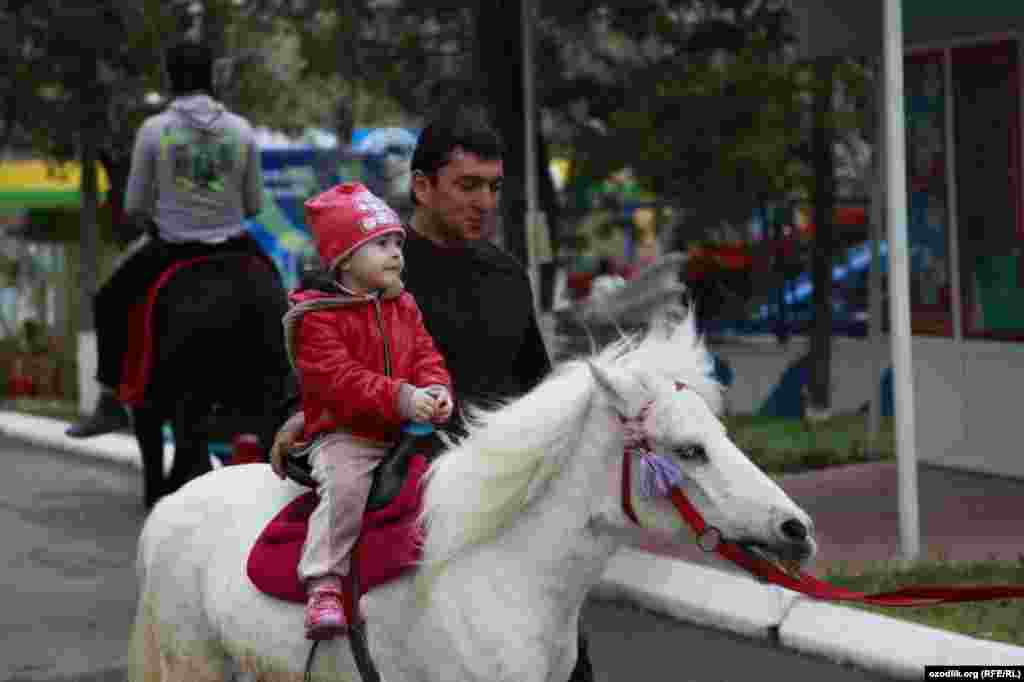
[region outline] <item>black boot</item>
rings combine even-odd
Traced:
[[[115,397],[111,391],[103,390],[101,394],[95,411],[92,415],[68,428],[65,432],[67,436],[74,438],[85,438],[130,428],[132,423],[128,411]]]
[[[568,682],[593,682],[593,673],[588,653],[586,639],[581,628],[579,631],[578,644],[578,654],[576,664],[571,676]]]

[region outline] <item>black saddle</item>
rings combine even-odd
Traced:
[[[429,424],[412,423],[403,428],[401,438],[375,469],[366,508],[370,512],[376,511],[388,505],[400,492],[406,478],[412,457],[417,453],[432,455],[438,451],[440,442]],[[310,457],[317,443],[313,441],[308,446],[289,455],[286,459],[285,468],[287,476],[298,483],[315,489],[317,485],[311,474]]]

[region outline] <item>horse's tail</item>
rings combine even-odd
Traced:
[[[161,682],[162,676],[161,669],[158,631],[150,598],[147,571],[147,560],[149,552],[149,525],[148,521],[143,527],[139,540],[136,557],[136,571],[139,588],[139,595],[137,609],[132,631],[129,656],[128,682]]]
[[[156,623],[144,587],[139,600],[132,633],[130,648],[128,678],[128,682],[161,682],[161,657],[159,649],[159,640]]]

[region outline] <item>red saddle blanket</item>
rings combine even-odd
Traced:
[[[385,508],[364,514],[362,533],[355,552],[354,563],[359,579],[361,593],[366,593],[374,587],[394,579],[413,567],[421,555],[421,538],[417,517],[421,508],[422,496],[421,480],[427,469],[426,458],[416,454],[410,461],[408,474],[398,495]],[[297,572],[309,518],[319,499],[313,490],[300,495],[283,508],[267,525],[250,551],[247,563],[247,574],[252,583],[261,591],[282,600],[305,603],[306,595]]]
[[[214,256],[203,256],[174,263],[164,270],[148,290],[145,296],[128,309],[128,341],[122,365],[122,378],[117,390],[118,399],[124,404],[138,406],[143,404],[154,352],[153,343],[154,336],[153,321],[155,303],[162,287],[179,271],[191,265],[207,260]]]

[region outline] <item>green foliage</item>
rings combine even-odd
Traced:
[[[75,157],[78,136],[87,133],[105,154],[122,155],[131,147],[131,134],[145,112],[138,94],[159,84],[161,76],[158,46],[169,19],[155,0],[137,3],[106,0],[72,7],[65,3],[25,3],[0,11],[0,28],[6,39],[0,42],[0,52],[7,68],[0,69],[0,80],[3,84],[6,141],[28,143],[40,154],[66,160]]]
[[[62,399],[19,397],[12,400],[5,400],[2,408],[33,415],[68,421],[77,421],[80,416],[77,400],[73,397]],[[0,397],[5,395],[4,377],[0,377]],[[0,340],[0,358],[3,354],[3,344]]]
[[[301,37],[293,27],[282,21],[275,22],[266,30],[256,30],[244,22],[240,21],[228,27],[230,52],[237,55],[253,55],[247,59],[237,57],[228,81],[218,93],[230,107],[248,118],[256,124],[295,135],[311,125],[328,126],[332,124],[336,97],[341,87],[336,76],[307,74],[306,62],[301,53]]]
[[[573,158],[573,175],[598,180],[623,167],[632,167],[644,188],[701,217],[704,224],[745,216],[761,201],[809,193],[806,108],[815,85],[810,68],[787,63],[788,17],[783,3],[766,0],[562,0],[537,3],[536,60],[537,93],[551,147]],[[278,0],[207,0],[204,30],[232,66],[223,96],[233,107],[259,124],[294,132],[311,125],[345,129],[353,124],[410,124],[456,95],[484,96],[500,112],[515,104],[519,78],[510,78],[518,56],[509,52],[499,65],[481,47],[511,44],[507,24],[483,20],[489,7],[473,0],[417,0],[291,3]],[[146,91],[163,91],[160,51],[182,31],[181,3],[102,1],[91,19],[68,12],[65,4],[23,3],[0,11],[0,28],[8,39],[0,45],[7,69],[0,69],[12,125],[42,153],[71,158],[82,124],[100,144],[105,159],[127,159],[135,129],[150,109],[142,100]],[[867,73],[851,61],[836,70],[850,106],[841,107],[830,123],[842,132],[860,127]],[[90,80],[82,69],[96,55],[100,60],[99,75]]]
[[[756,416],[728,416],[725,421],[731,437],[738,447],[766,472],[776,474],[791,473],[864,462],[895,459],[895,443],[892,418],[881,418],[879,440],[872,445],[867,430],[866,415],[851,414],[837,416],[819,423],[811,424],[803,420]]]
[[[257,124],[296,135],[310,126],[335,130],[342,122],[339,118],[356,114],[359,125],[400,125],[408,122],[409,117],[398,103],[388,96],[379,78],[369,79],[346,68],[348,50],[338,46],[351,44],[353,31],[350,19],[332,10],[321,10],[307,21],[281,10],[262,14],[243,7],[234,13],[226,28],[229,57],[235,64],[222,96],[231,106]]]

